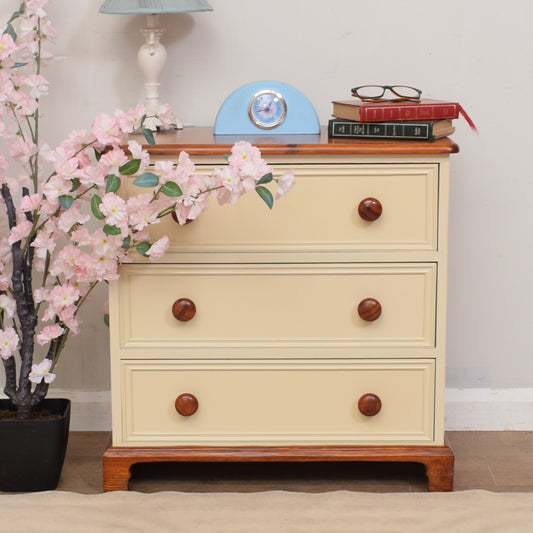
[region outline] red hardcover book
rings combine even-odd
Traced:
[[[403,100],[397,101],[389,101],[367,102],[354,99],[343,101],[333,101],[333,116],[343,119],[352,120],[360,122],[373,122],[431,120],[456,119],[459,115],[461,107],[458,103],[427,99],[422,99],[417,102]]]

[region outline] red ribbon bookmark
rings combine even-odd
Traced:
[[[460,104],[458,104],[458,108],[460,113],[464,118],[467,122],[472,130],[477,133],[478,133],[478,131],[473,121],[472,120]]]

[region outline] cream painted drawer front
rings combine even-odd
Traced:
[[[321,252],[326,251],[395,250],[435,250],[437,246],[437,229],[439,165],[419,164],[368,165],[362,164],[298,164],[286,165],[296,170],[297,180],[293,193],[275,204],[273,211],[269,211],[256,194],[245,195],[235,206],[221,207],[215,203],[197,220],[185,226],[179,226],[168,217],[150,231],[155,239],[167,234],[172,240],[170,251],[178,252],[289,251]],[[358,214],[358,204],[367,197],[376,198],[382,204],[383,212],[380,218],[372,222],[365,221]],[[277,166],[276,173],[281,174],[284,166]]]
[[[242,445],[412,443],[430,443],[434,440],[433,425],[435,365],[432,359],[410,359],[398,361],[375,361],[365,360],[345,362],[331,361],[324,363],[302,361],[297,364],[250,361],[231,363],[205,361],[201,363],[148,361],[122,361],[122,427],[123,445]],[[381,411],[374,416],[365,416],[358,411],[358,398],[367,393],[377,394],[382,402]],[[191,416],[181,416],[175,409],[175,399],[182,393],[192,393],[199,401],[198,410]]]
[[[436,291],[437,269],[435,263],[401,264],[331,264],[163,265],[130,265],[122,268],[119,288],[120,334],[122,348],[170,347],[285,346],[433,347],[435,343]],[[172,303],[181,298],[191,299],[196,304],[196,315],[189,322],[180,322],[172,316]],[[381,316],[371,323],[361,319],[358,313],[358,303],[367,298],[376,299],[382,306]]]

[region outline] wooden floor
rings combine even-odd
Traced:
[[[192,492],[249,492],[271,490],[282,490],[312,492],[340,490],[379,492],[396,492],[427,491],[427,483],[423,466],[417,464],[369,463],[233,464],[161,464],[136,465],[132,468],[133,474],[129,488],[141,492],[155,492],[165,490],[172,490]],[[484,489],[494,491],[533,492],[533,432],[447,432],[448,440],[455,453],[455,490]],[[70,437],[66,460],[58,490],[70,491],[89,494],[102,492],[102,456],[111,435],[105,432],[72,432]]]

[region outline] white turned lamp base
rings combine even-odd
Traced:
[[[145,40],[138,53],[138,62],[145,81],[144,85],[145,89],[145,105],[147,113],[151,115],[158,113],[160,108],[160,78],[166,64],[167,58],[167,52],[160,39],[165,30],[159,27],[158,20],[158,15],[152,14],[147,16],[147,27],[140,30]],[[182,129],[183,127],[179,120],[175,119],[171,129]]]

